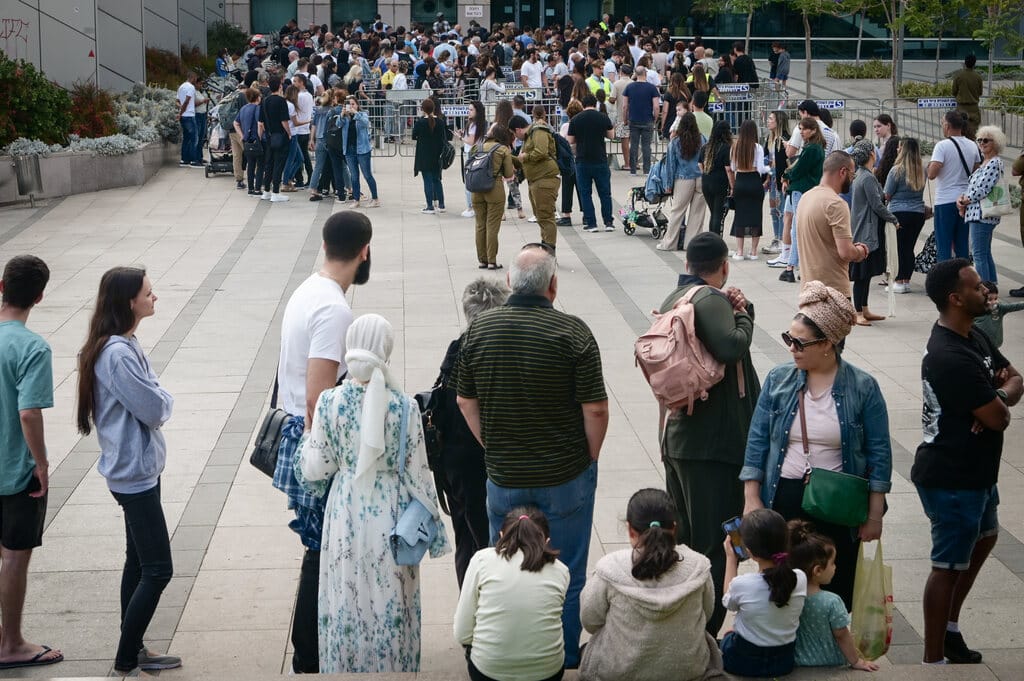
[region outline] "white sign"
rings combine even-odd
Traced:
[[[725,84],[717,85],[718,91],[723,94],[730,93],[749,92],[750,88],[749,84],[745,83],[735,83],[731,84]]]
[[[505,84],[505,89],[504,93],[498,95],[498,99],[511,99],[516,95],[522,95],[528,101],[542,99],[542,90],[539,88],[529,88],[520,84]]]
[[[471,106],[455,105],[442,105],[441,109],[445,117],[468,117],[470,114]]]
[[[464,8],[464,16],[468,18],[483,18],[483,5],[466,5]]]
[[[917,101],[917,108],[934,108],[955,109],[957,105],[955,98],[919,98]]]
[[[836,99],[834,100],[815,100],[820,109],[837,110],[841,110],[846,108],[846,99]]]
[[[724,104],[720,102],[714,102],[708,104],[706,110],[711,113],[724,113]]]
[[[721,92],[722,96],[725,101],[733,102],[748,101],[753,101],[754,97],[753,93],[740,91],[742,92]]]

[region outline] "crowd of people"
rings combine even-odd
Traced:
[[[453,629],[473,680],[558,680],[569,667],[586,679],[698,679],[720,671],[753,676],[782,676],[798,665],[878,669],[855,646],[848,626],[859,545],[881,538],[893,462],[886,404],[876,378],[842,357],[848,333],[881,319],[867,307],[872,278],[888,270],[893,293],[907,293],[925,220],[936,222],[924,290],[939,312],[923,358],[923,437],[910,475],[932,527],[932,567],[923,593],[925,664],[981,662],[958,629],[961,609],[998,536],[998,471],[1010,410],[1024,395],[1023,377],[1000,352],[1002,316],[1016,308],[1000,302],[991,244],[996,217],[981,205],[1003,174],[1003,133],[951,110],[927,166],[916,138],[898,136],[897,121],[882,113],[871,122],[851,121],[847,146],[815,100],[802,101],[794,130],[782,109],[770,113],[764,138],[748,112],[728,101],[719,119],[708,113],[722,83],[761,84],[742,43],[718,59],[701,45],[605,17],[584,29],[453,28],[440,14],[433,26],[409,30],[356,22],[334,35],[322,27],[285,26],[272,60],[261,41],[245,56],[232,119],[238,188],[275,203],[305,186],[315,202],[332,193],[349,204],[323,224],[323,265],[292,293],[284,310],[277,384],[284,421],[272,485],[284,493],[304,552],[291,629],[294,673],[418,671],[422,615],[418,559],[399,559],[399,515],[418,507],[421,550],[436,558],[451,551],[441,509],[450,512],[459,596]],[[686,410],[662,405],[659,432],[667,489],[639,489],[625,508],[630,548],[608,554],[587,574],[599,461],[610,419],[600,347],[586,321],[557,309],[556,227],[572,225],[572,196],[579,200],[585,233],[599,230],[592,192],[598,192],[603,229],[613,230],[608,143],[621,140],[626,171],[654,175],[653,137],[668,140],[661,163],[671,198],[668,229],[658,249],[686,251],[686,270],[660,307],[662,315],[691,305],[696,338],[723,368],[723,376]],[[421,410],[388,368],[397,332],[380,314],[353,315],[345,293],[370,282],[372,223],[358,208],[380,206],[371,160],[370,107],[379,107],[371,82],[398,89],[425,84],[436,93],[423,99],[410,131],[428,214],[447,211],[442,175],[452,139],[467,149],[465,217],[474,217],[479,268],[499,270],[497,236],[509,202],[525,218],[519,184],[524,180],[541,237],[510,258],[506,285],[484,277],[468,284],[462,300],[468,326],[444,353],[431,427],[441,431],[438,460],[430,461]],[[174,397],[162,387],[135,333],[156,311],[157,296],[144,269],[116,266],[101,277],[85,343],[78,356],[77,429],[97,433],[101,451],[98,469],[125,517],[126,547],[115,672],[180,667],[181,658],[149,652],[144,636],[174,569],[159,488]],[[0,315],[0,435],[3,439],[0,540],[5,580],[0,669],[61,662],[61,651],[25,641],[19,628],[29,556],[41,543],[49,478],[41,411],[53,405],[51,350],[26,324],[50,277],[44,261],[19,255],[4,266]],[[784,268],[780,280],[800,283],[798,311],[780,337],[792,356],[761,378],[753,367],[754,308],[741,290],[726,285],[735,262],[757,260],[767,193],[772,224],[771,266]],[[818,471],[842,472],[863,482],[863,514],[854,520],[807,508],[804,498]],[[179,91],[183,165],[196,165],[200,97],[193,73]],[[525,86],[556,93],[559,109],[503,96],[496,68],[518,70]],[[440,111],[442,92],[455,86],[473,110],[459,131]],[[790,59],[778,44],[768,80],[784,87]],[[239,70],[229,53],[217,65],[227,75]],[[887,265],[886,247],[898,249],[896,272]],[[933,206],[923,198],[927,179],[935,182]],[[884,223],[896,226],[896,244],[886,243]],[[758,569],[739,576],[739,561],[750,559]],[[722,237],[729,212],[734,249]],[[721,632],[727,611],[735,614],[732,630]]]

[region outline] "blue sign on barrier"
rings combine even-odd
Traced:
[[[841,110],[846,108],[846,99],[834,99],[832,100],[815,100],[820,109],[837,110]]]
[[[707,104],[707,112],[712,113],[723,113],[725,109],[724,108],[724,104],[720,102],[716,102]]]
[[[442,105],[441,110],[445,117],[468,117],[470,114],[471,107],[467,105]]]
[[[955,109],[957,105],[955,98],[919,98],[917,101],[917,108],[934,108]]]

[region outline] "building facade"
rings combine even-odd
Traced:
[[[221,0],[0,0],[0,50],[10,57],[23,59],[35,65],[51,79],[66,87],[77,81],[93,80],[101,87],[115,91],[127,90],[136,82],[145,82],[145,47],[156,47],[177,53],[182,45],[197,46],[205,52],[207,24],[225,19]]]

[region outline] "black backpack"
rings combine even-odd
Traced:
[[[343,151],[344,142],[343,137],[343,130],[340,124],[341,114],[329,116],[327,120],[327,130],[325,134],[325,144],[328,149],[337,152]]]
[[[554,138],[556,149],[555,161],[558,166],[560,174],[564,177],[575,177],[575,161],[571,146],[567,140],[559,134],[548,128],[547,130]],[[530,133],[531,136],[538,128],[535,128]]]
[[[502,145],[496,144],[488,151],[483,151],[482,145],[475,145],[465,165],[465,182],[466,190],[475,193],[485,193],[491,191],[495,184],[495,176],[493,172],[493,158],[495,153]]]

